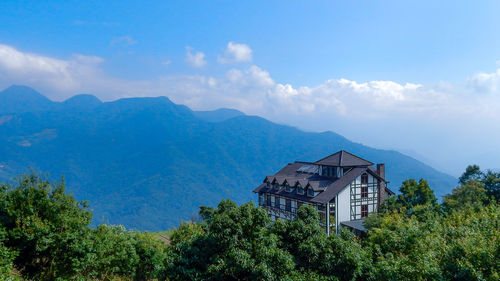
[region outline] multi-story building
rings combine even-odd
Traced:
[[[259,195],[259,206],[265,208],[273,221],[278,218],[290,220],[294,219],[298,208],[303,204],[310,204],[318,211],[320,218],[320,224],[324,227],[327,234],[334,233],[341,227],[348,227],[359,233],[364,232],[363,221],[371,213],[376,212],[378,207],[387,196],[395,194],[386,187],[385,172],[385,164],[377,164],[375,169],[373,163],[343,150],[314,162],[297,162],[289,164],[273,175],[267,176],[262,184],[253,191]]]

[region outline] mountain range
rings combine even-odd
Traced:
[[[188,220],[195,216],[200,205],[214,205],[224,198],[230,198],[240,203],[255,199],[252,189],[261,183],[266,175],[273,174],[281,167],[296,160],[313,161],[342,149],[377,163],[385,162],[390,189],[397,191],[402,181],[409,178],[427,179],[437,195],[443,195],[455,187],[458,180],[398,151],[376,149],[351,141],[333,132],[305,132],[293,127],[277,124],[256,116],[248,116],[236,110],[194,111],[185,106],[175,104],[165,97],[120,99],[112,102],[102,102],[93,95],[77,95],[63,102],[54,102],[27,86],[11,86],[0,93],[0,180],[6,181],[32,168],[56,179],[64,175],[68,189],[78,200],[88,200],[94,212],[94,223],[122,224],[129,228],[154,231],[172,228],[182,220]]]

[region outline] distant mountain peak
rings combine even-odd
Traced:
[[[215,110],[209,111],[194,111],[193,114],[198,118],[208,122],[219,122],[226,121],[226,120],[245,115],[245,113],[235,109],[224,108],[220,108]]]
[[[45,110],[51,107],[54,103],[46,97],[41,94],[33,89],[27,86],[19,85],[13,85],[0,92],[0,114],[4,113],[23,112],[36,111]]]
[[[48,99],[47,98],[32,88],[28,86],[20,85],[11,85],[11,86],[7,88],[0,92],[0,95],[12,95],[23,96],[42,97],[46,99]]]
[[[73,108],[93,108],[98,106],[102,104],[102,101],[97,98],[96,96],[89,94],[80,94],[72,97],[68,99],[63,102],[66,106]]]

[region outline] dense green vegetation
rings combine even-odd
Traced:
[[[395,151],[375,149],[349,140],[333,132],[312,133],[277,124],[255,116],[245,116],[232,110],[221,110],[209,112],[195,112],[184,106],[174,104],[165,97],[151,98],[132,98],[103,103],[93,96],[79,95],[64,102],[52,102],[32,89],[15,85],[0,93],[0,180],[9,180],[16,175],[26,172],[26,166],[45,172],[56,178],[65,175],[68,190],[79,200],[88,200],[91,204],[94,216],[93,225],[103,222],[123,225],[129,228],[153,231],[169,229],[197,214],[199,205],[216,206],[221,199],[228,197],[240,204],[250,201],[255,196],[251,191],[260,184],[265,176],[275,173],[289,162],[297,160],[314,161],[343,149],[377,163],[387,163],[387,181],[398,184],[409,178],[424,178],[429,181],[438,197],[450,192],[457,180],[453,177],[442,173],[412,158]]]
[[[0,280],[500,280],[500,248],[499,203],[500,175],[470,166],[460,179],[460,185],[439,204],[426,180],[408,180],[403,182],[399,195],[387,199],[379,212],[367,218],[368,235],[362,239],[343,229],[339,235],[326,236],[318,224],[318,216],[313,208],[305,205],[300,208],[296,220],[271,222],[265,211],[251,202],[239,206],[231,200],[222,200],[216,208],[201,207],[197,222],[186,222],[168,233],[170,240],[169,244],[162,242],[153,234],[127,230],[121,226],[100,225],[96,228],[89,227],[92,214],[85,202],[79,202],[65,192],[65,182],[51,183],[44,177],[35,174],[21,175],[16,184],[0,184]]]

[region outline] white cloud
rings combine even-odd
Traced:
[[[206,65],[205,55],[204,53],[200,51],[196,52],[193,52],[193,48],[192,48],[188,46],[186,48],[186,63],[192,67],[199,68],[200,68]]]
[[[130,36],[127,35],[127,36],[116,37],[111,40],[110,45],[112,46],[121,44],[119,45],[122,45],[129,46],[137,44],[137,41]]]
[[[388,81],[369,81],[363,82],[342,78],[330,79],[313,86],[299,86],[275,81],[269,72],[254,65],[243,68],[232,68],[221,76],[198,75],[169,75],[143,80],[125,80],[109,76],[101,67],[103,58],[76,54],[66,59],[55,58],[20,51],[10,46],[0,44],[0,87],[6,87],[12,84],[23,84],[31,86],[52,98],[61,99],[83,92],[95,94],[105,101],[125,97],[166,95],[176,103],[185,104],[197,110],[203,110],[227,107],[238,109],[250,114],[257,115],[282,123],[287,123],[311,130],[332,130],[368,144],[410,148],[420,152],[434,153],[431,158],[445,158],[444,151],[452,151],[451,159],[472,145],[477,153],[498,149],[494,145],[500,142],[500,69],[491,73],[479,73],[465,80],[460,84],[453,84],[441,81],[435,85],[426,85]],[[192,67],[201,67],[206,64],[205,55],[188,47],[186,60]],[[466,164],[458,163],[460,169]],[[479,94],[487,91],[491,94]]]
[[[218,58],[218,62],[223,64],[227,63],[250,62],[252,59],[252,51],[250,47],[248,45],[239,43],[231,42],[229,42],[223,56],[219,56]]]
[[[470,86],[479,92],[485,92],[489,93],[496,92],[500,85],[500,69],[497,69],[497,71],[492,73],[478,73],[471,77],[468,81]]]
[[[72,90],[85,81],[84,77],[93,76],[98,70],[97,65],[103,62],[103,59],[95,56],[86,56],[78,54],[74,55],[68,60],[58,59],[40,55],[22,52],[10,46],[0,44],[0,73],[2,73],[3,79],[12,83],[37,85],[44,87],[50,87],[54,89],[62,91],[67,90]]]
[[[167,67],[171,64],[171,61],[170,60],[166,60],[162,62],[163,65]]]

